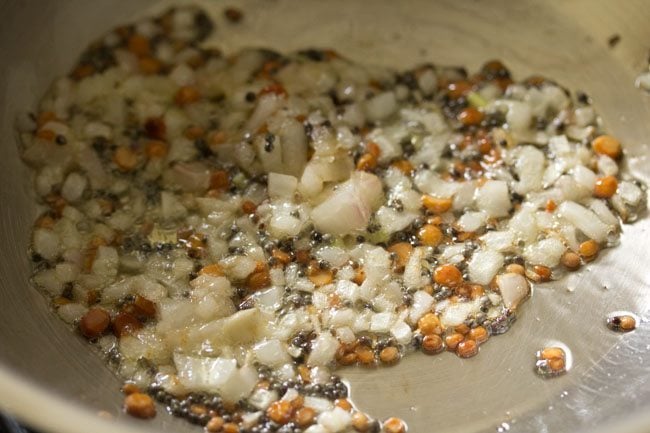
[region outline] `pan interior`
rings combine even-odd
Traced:
[[[650,219],[624,226],[621,245],[604,253],[598,260],[562,281],[537,286],[532,300],[527,302],[511,330],[481,348],[480,356],[465,361],[449,354],[431,357],[414,353],[393,367],[371,370],[356,368],[341,371],[351,385],[353,399],[360,408],[379,417],[392,415],[404,418],[413,432],[438,431],[548,431],[588,429],[632,412],[642,412],[650,399],[648,353],[650,346],[650,275],[646,270],[648,260],[645,246],[650,240]],[[650,98],[634,88],[634,78],[645,66],[650,30],[643,18],[650,15],[650,4],[638,0],[615,4],[603,1],[545,2],[474,1],[470,2],[412,0],[407,2],[319,0],[240,0],[237,4],[245,13],[244,21],[235,27],[226,23],[220,13],[226,2],[207,0],[198,2],[213,14],[218,26],[211,43],[228,53],[246,46],[263,46],[286,52],[305,47],[331,47],[358,61],[402,68],[424,62],[478,68],[486,59],[501,58],[519,79],[535,73],[553,78],[571,90],[582,90],[591,96],[608,129],[624,143],[631,172],[646,183],[650,182],[650,162],[647,155],[650,142]],[[65,72],[86,43],[115,25],[147,13],[150,2],[120,3],[120,9],[107,0],[94,1],[91,6],[79,0],[59,4],[10,6],[0,2],[15,17],[0,33],[1,50],[7,52],[1,72],[0,91],[4,158],[0,160],[2,208],[0,279],[0,362],[9,369],[57,393],[66,400],[108,412],[121,419],[119,381],[88,348],[48,311],[45,301],[29,286],[26,247],[33,214],[27,170],[21,166],[13,137],[13,119],[18,111],[32,108],[52,78]],[[565,343],[574,358],[570,373],[547,381],[533,374],[534,352],[550,343]],[[636,331],[624,335],[613,333],[604,326],[608,312],[627,309],[644,318]],[[142,428],[160,431],[200,431],[196,428],[162,414]],[[38,425],[36,409],[12,406],[14,410]],[[26,26],[41,36],[31,40],[19,30]],[[608,45],[609,36],[620,34],[620,43],[613,48]],[[8,393],[0,392],[0,404],[10,405]],[[165,1],[151,6],[158,11],[171,3]],[[77,431],[72,423],[66,431]]]

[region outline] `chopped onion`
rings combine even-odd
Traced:
[[[580,230],[586,235],[599,242],[603,242],[605,241],[610,230],[593,212],[574,202],[568,201],[570,202],[563,202],[558,208],[557,213]]]
[[[279,198],[292,199],[298,184],[298,180],[293,176],[277,173],[268,173],[268,194],[272,199]]]
[[[489,284],[498,271],[504,264],[504,256],[498,252],[490,250],[477,250],[473,255],[468,265],[470,280],[479,284],[485,285]]]
[[[489,180],[484,185],[477,189],[475,198],[478,209],[487,213],[489,217],[503,217],[508,215],[511,207],[510,197],[506,181]]]
[[[503,302],[506,308],[511,309],[516,309],[521,302],[528,294],[530,290],[528,282],[524,276],[516,273],[506,273],[497,276],[496,281],[498,289],[499,288]]]
[[[312,349],[307,361],[308,365],[317,366],[325,366],[332,362],[339,345],[338,341],[328,332],[326,331],[319,334],[312,344]]]
[[[382,188],[381,181],[374,175],[363,172],[354,172],[349,180],[339,185],[338,189],[334,190],[325,201],[312,210],[312,219],[317,230],[336,235],[348,234],[365,228],[382,195]]]

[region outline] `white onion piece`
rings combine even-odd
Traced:
[[[510,231],[490,231],[479,238],[484,244],[486,248],[492,250],[502,252],[507,251],[514,246],[515,239],[514,234]]]
[[[217,358],[202,358],[194,357],[178,354],[174,354],[174,363],[176,367],[178,379],[187,389],[198,391],[219,392],[222,386],[228,382],[237,372],[237,363],[235,359]]]
[[[397,321],[393,326],[390,331],[391,334],[399,344],[406,345],[411,342],[412,336],[412,331],[409,325],[408,325],[403,321]]]
[[[476,231],[484,225],[488,219],[488,215],[483,211],[468,211],[461,216],[458,220],[457,225],[459,229],[465,232],[472,232]]]
[[[321,333],[314,341],[312,344],[312,350],[307,361],[308,365],[317,366],[327,366],[333,359],[339,345],[338,341],[327,331]]]
[[[320,414],[318,418],[318,423],[324,427],[328,432],[335,433],[341,432],[345,430],[352,422],[352,418],[351,414],[347,411],[339,407],[335,407],[332,411],[327,411]]]
[[[386,233],[391,234],[402,230],[407,227],[417,218],[418,214],[414,212],[400,211],[388,206],[383,206],[376,212],[376,218],[378,223]]]
[[[575,226],[586,235],[599,242],[603,242],[605,241],[610,230],[593,212],[574,202],[564,202],[557,208],[557,214]]]
[[[441,323],[446,327],[450,327],[457,326],[463,323],[470,316],[473,311],[475,307],[473,303],[469,302],[460,302],[453,304],[449,305],[443,312],[441,316]]]
[[[468,265],[470,280],[479,284],[486,285],[490,282],[504,263],[504,256],[498,252],[490,250],[477,250],[473,255]]]
[[[372,332],[385,333],[389,331],[394,322],[395,318],[394,314],[391,312],[384,312],[380,313],[376,313],[372,315],[370,323],[370,329]]]
[[[382,195],[382,183],[375,175],[356,171],[349,180],[339,185],[337,189],[331,192],[328,198],[312,210],[312,218],[314,225],[318,230],[335,235],[341,235],[351,233],[365,228]]]
[[[210,170],[203,164],[199,162],[179,162],[174,165],[169,173],[167,180],[177,187],[184,191],[191,192],[202,192],[208,189],[210,181]]]
[[[482,186],[476,190],[475,198],[478,209],[486,212],[491,217],[504,217],[508,215],[511,208],[511,202],[507,184],[505,181],[489,180]]]
[[[413,294],[413,302],[409,312],[409,319],[410,323],[415,323],[426,313],[430,311],[432,306],[434,302],[434,298],[423,290],[419,290]]]
[[[519,152],[515,165],[515,170],[518,175],[520,180],[516,182],[514,188],[516,192],[522,195],[534,190],[540,189],[542,185],[542,181],[544,174],[546,159],[543,153],[533,146],[523,146]]]
[[[268,194],[272,199],[281,198],[292,199],[298,184],[298,180],[293,176],[277,173],[268,173]]]
[[[498,287],[500,291],[503,302],[506,308],[511,309],[516,309],[521,302],[528,294],[530,290],[529,285],[525,277],[516,273],[506,273],[497,276],[496,281]]]
[[[33,231],[33,243],[32,245],[35,252],[47,260],[55,260],[61,252],[61,243],[58,235],[50,229],[40,228]]]
[[[394,93],[389,91],[390,92],[384,92],[377,95],[366,101],[365,106],[365,111],[368,118],[373,121],[377,121],[382,120],[394,113],[397,107],[397,101]]]
[[[414,248],[405,267],[403,278],[407,287],[412,288],[417,288],[422,287],[425,283],[425,279],[423,278],[421,273],[422,269],[422,261],[424,257],[424,248]]]
[[[258,362],[271,367],[278,367],[291,361],[291,359],[287,353],[285,345],[278,340],[274,339],[261,342],[253,346],[253,352]]]
[[[546,238],[527,246],[524,250],[523,254],[527,261],[536,265],[541,265],[549,267],[555,267],[559,262],[566,249],[565,245],[558,238]]]

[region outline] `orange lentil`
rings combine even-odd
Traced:
[[[168,147],[166,143],[162,141],[158,140],[151,140],[146,143],[145,148],[145,154],[150,158],[162,158],[166,156],[168,152]]]
[[[598,243],[595,240],[591,239],[580,243],[578,252],[583,258],[588,259],[595,257],[599,253],[600,247]]]
[[[370,141],[366,143],[366,152],[370,154],[376,158],[380,158],[379,157],[381,153],[381,150],[378,144],[372,141]]]
[[[458,114],[457,118],[462,124],[466,126],[470,126],[479,125],[484,118],[484,113],[473,107],[469,107],[464,109]]]
[[[462,274],[458,268],[452,264],[444,264],[444,265],[437,267],[434,272],[434,281],[438,284],[446,286],[455,286],[461,283],[463,280]]]
[[[199,274],[200,275],[208,275],[216,277],[222,276],[226,275],[225,274],[222,268],[219,264],[215,263],[207,265],[200,269]]]
[[[551,199],[550,199],[546,202],[545,209],[548,212],[554,212],[557,207],[557,205],[555,201]]]
[[[141,322],[132,314],[125,312],[119,312],[115,317],[112,324],[113,332],[116,337],[120,338],[126,335],[128,335],[142,327]]]
[[[174,100],[177,105],[181,106],[185,106],[198,101],[201,97],[199,90],[193,86],[183,86],[178,89],[175,95]]]
[[[429,312],[422,316],[418,321],[418,329],[423,335],[438,334],[438,335],[442,334],[443,330],[441,323],[437,315],[433,313]]]
[[[430,354],[434,354],[438,353],[443,350],[444,346],[443,339],[438,335],[434,334],[424,335],[424,337],[422,340],[422,350],[426,353]]]
[[[50,121],[56,120],[56,114],[52,111],[43,111],[38,114],[36,121],[37,125],[39,129],[44,125]]]
[[[402,159],[392,163],[391,166],[397,169],[407,176],[410,176],[413,172],[414,168],[412,164],[408,160],[404,159]]]
[[[406,433],[406,426],[405,422],[398,418],[392,417],[386,420],[383,424],[383,428],[386,433]]]
[[[489,154],[492,149],[492,144],[490,140],[486,138],[482,138],[478,143],[478,148],[479,152],[483,155],[485,155]]]
[[[447,87],[447,93],[449,97],[453,99],[457,99],[469,93],[472,89],[472,84],[467,81],[461,80],[450,83]]]
[[[276,259],[278,262],[284,265],[288,264],[291,260],[291,256],[287,253],[277,248],[272,251],[272,257]]]
[[[548,360],[548,365],[551,370],[555,372],[557,372],[561,371],[565,369],[565,360],[562,358],[555,358]]]
[[[309,426],[314,423],[316,414],[313,408],[307,407],[303,407],[297,410],[294,416],[294,420],[296,424],[300,427],[304,428]]]
[[[533,268],[534,273],[538,275],[541,281],[548,281],[551,279],[552,273],[551,269],[549,267],[541,265],[535,265]]]
[[[240,430],[238,424],[237,424],[233,422],[229,422],[229,423],[224,424],[223,429],[223,433],[239,433]]]
[[[201,137],[205,134],[205,130],[201,127],[197,125],[194,125],[187,127],[184,131],[183,135],[187,138],[193,140],[195,140]]]
[[[549,347],[542,349],[540,353],[540,358],[543,359],[547,360],[557,358],[564,358],[565,354],[564,350],[562,348],[556,347]]]
[[[377,157],[369,153],[364,153],[358,160],[356,165],[356,169],[362,171],[369,171],[375,169],[377,166]]]
[[[463,341],[465,337],[461,334],[457,333],[453,333],[446,336],[445,337],[445,343],[449,351],[450,350],[456,350],[457,346]]]
[[[334,403],[335,406],[349,412],[354,408],[348,399],[342,398],[344,399],[336,399]]]
[[[269,273],[268,269],[262,269],[264,270],[254,272],[247,277],[246,284],[247,288],[252,291],[256,291],[264,288],[269,286],[271,283],[270,273]]]
[[[311,253],[307,250],[299,250],[295,252],[296,260],[296,261],[301,264],[308,264],[311,258]]]
[[[88,338],[96,338],[102,335],[110,325],[110,316],[108,312],[101,308],[90,308],[79,321],[79,328],[82,334],[83,335]]]
[[[138,386],[131,382],[127,382],[123,385],[121,390],[123,394],[127,395],[132,394],[137,392],[141,392]]]
[[[481,297],[485,294],[485,292],[484,288],[480,285],[473,284],[470,289],[470,293],[469,297],[473,300],[474,300]]]
[[[56,138],[56,134],[54,131],[47,129],[40,129],[35,134],[36,138],[37,138],[48,141],[54,141]]]
[[[284,96],[288,95],[286,90],[281,84],[277,83],[272,83],[261,89],[259,93],[261,95],[259,96],[269,94],[274,94],[278,96]]]
[[[291,420],[292,414],[292,409],[290,401],[281,400],[273,403],[269,406],[266,412],[267,416],[273,421],[277,423],[282,425],[287,423]]]
[[[210,180],[210,189],[220,190],[224,190],[228,188],[230,183],[228,173],[224,170],[217,170],[211,173]]]
[[[163,66],[161,62],[155,58],[150,56],[146,56],[138,59],[138,67],[140,72],[145,75],[153,75],[158,74],[162,70]]]
[[[510,263],[512,264],[507,265],[505,269],[506,273],[517,273],[515,274],[525,275],[525,269],[522,265],[514,263]]]
[[[73,79],[78,80],[88,77],[94,74],[95,72],[95,67],[90,64],[84,63],[86,64],[81,64],[74,69],[71,75]]]
[[[225,422],[223,418],[219,416],[213,416],[208,422],[205,427],[208,433],[216,433],[222,431],[223,425],[224,427]]]
[[[257,205],[253,202],[249,200],[244,200],[246,201],[242,202],[241,208],[243,213],[248,214],[254,214],[257,208]]]
[[[597,179],[594,187],[593,196],[600,198],[609,198],[613,196],[617,191],[618,183],[617,179],[613,176],[605,176]]]
[[[137,294],[133,303],[134,309],[137,314],[143,317],[150,318],[155,317],[157,312],[157,308],[155,303],[144,297]]]
[[[150,54],[150,44],[148,39],[144,36],[140,35],[136,33],[129,38],[127,42],[127,49],[132,53],[138,57],[141,57]]]
[[[367,415],[361,412],[355,412],[352,416],[352,425],[355,430],[359,432],[363,433],[367,432],[370,428],[371,423]]]
[[[456,351],[457,355],[463,358],[467,358],[475,356],[478,352],[478,345],[476,341],[469,339],[462,341],[457,345]]]
[[[126,412],[130,415],[135,417],[144,419],[153,418],[156,414],[156,409],[152,398],[146,394],[137,392],[126,396],[124,400],[124,407]]]
[[[366,346],[360,345],[355,348],[355,352],[357,356],[358,361],[362,364],[367,365],[371,364],[375,362],[375,358],[374,353],[370,348]]]
[[[214,131],[209,134],[208,140],[210,144],[217,145],[225,143],[228,137],[227,136],[226,132],[222,131]]]
[[[475,341],[479,344],[480,344],[486,341],[489,337],[488,331],[482,326],[478,326],[474,328],[473,328],[468,332],[467,337]]]
[[[616,160],[621,154],[621,145],[619,141],[615,138],[609,135],[602,135],[595,138],[591,143],[592,148],[595,153],[599,154],[606,155]]]
[[[387,252],[395,254],[394,265],[399,270],[403,270],[408,262],[413,250],[413,246],[407,242],[400,242],[391,245],[387,248]]]
[[[318,287],[331,283],[334,275],[331,269],[321,269],[316,261],[312,261],[309,266],[307,272],[309,280],[313,283]]]
[[[562,265],[569,270],[573,270],[578,269],[581,265],[581,259],[579,255],[571,251],[567,251],[562,255],[561,260]]]
[[[360,285],[365,281],[366,277],[364,269],[360,267],[356,269],[355,274],[352,280],[354,283]]]
[[[119,146],[115,151],[113,156],[113,160],[121,171],[125,171],[125,172],[133,170],[138,164],[138,157],[136,153],[130,148],[125,146]]]
[[[340,364],[345,366],[352,365],[358,361],[356,353],[352,352],[343,354],[337,359],[339,363]]]
[[[444,236],[440,228],[435,225],[431,224],[427,224],[422,226],[418,232],[418,237],[424,246],[435,246],[439,245],[442,241]]]
[[[399,350],[395,347],[389,346],[381,350],[380,355],[379,353],[379,358],[383,363],[387,364],[391,364],[395,363],[399,360],[400,356]]]
[[[422,204],[427,210],[436,214],[441,214],[446,212],[451,209],[452,205],[452,198],[439,198],[424,194],[421,199]]]

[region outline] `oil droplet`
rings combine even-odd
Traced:
[[[557,341],[551,341],[550,343],[536,353],[536,358],[535,369],[536,373],[543,377],[548,378],[559,376],[567,372],[572,366],[573,361],[571,351],[564,343]]]
[[[630,312],[624,311],[616,311],[609,314],[606,319],[606,324],[608,328],[614,331],[619,332],[629,332],[634,330],[639,322],[639,318],[634,314]]]

